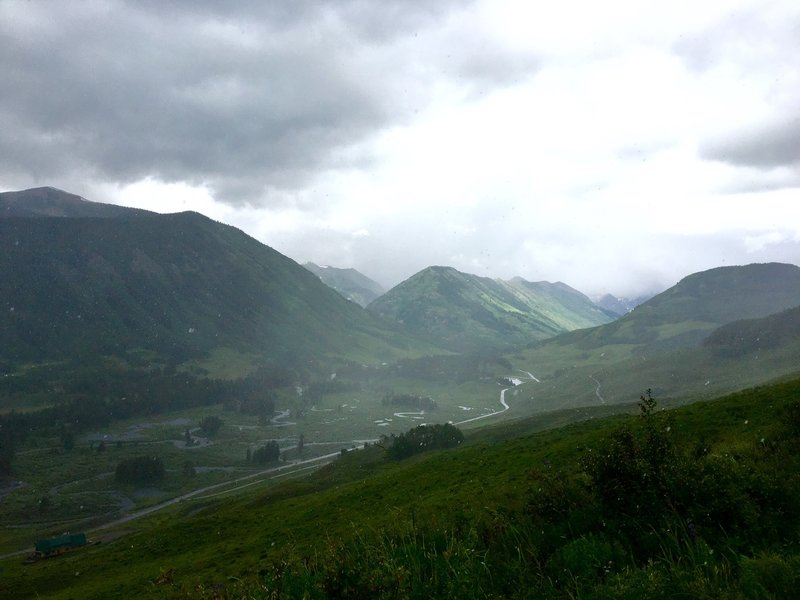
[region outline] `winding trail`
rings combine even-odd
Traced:
[[[270,423],[274,426],[279,427],[283,427],[292,425],[296,425],[296,422],[286,421],[290,416],[290,409],[285,410],[281,411],[270,419]]]
[[[393,413],[393,416],[399,418],[407,418],[417,420],[424,420],[425,411],[417,411],[415,412],[399,412]]]
[[[492,412],[482,415],[453,423],[455,425],[460,425],[464,424],[495,416],[509,410],[509,406],[505,400],[505,393],[511,388],[505,388],[501,390],[500,397],[500,403],[503,408],[500,410],[496,410]]]
[[[498,415],[504,413],[510,408],[505,399],[506,392],[512,388],[508,387],[501,390],[499,401],[503,409],[493,411],[489,413],[453,423],[455,425],[460,425],[473,422]],[[540,380],[534,376],[531,372],[520,369],[516,370],[527,375],[533,381],[540,383]],[[518,385],[525,385],[522,382]]]
[[[592,375],[589,375],[589,378],[593,380],[597,385],[596,390],[595,388],[595,393],[601,404],[605,404],[605,400],[604,399],[600,393],[601,385],[599,381]]]

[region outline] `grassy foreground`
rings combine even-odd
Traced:
[[[340,461],[302,480],[293,480],[250,495],[186,504],[129,526],[129,533],[114,542],[25,567],[18,558],[0,563],[0,597],[117,598],[493,598],[792,598],[800,580],[800,380],[793,380],[663,412],[644,399],[637,415],[595,419],[541,432],[537,419],[475,432],[460,448],[388,463],[380,447],[345,454]]]

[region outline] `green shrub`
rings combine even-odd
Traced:
[[[797,598],[798,587],[800,586],[800,559],[793,557],[787,560],[776,554],[765,554],[755,558],[741,558],[741,584],[742,590],[748,598],[769,600],[792,599]]]
[[[405,433],[390,437],[391,443],[387,451],[388,457],[395,460],[400,460],[422,452],[430,450],[454,448],[462,443],[464,439],[463,433],[456,427],[449,424],[422,425],[414,428]]]

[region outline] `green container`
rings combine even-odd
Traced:
[[[87,542],[85,533],[80,533],[76,534],[65,534],[51,538],[36,541],[35,546],[36,552],[46,556],[63,552],[80,547],[85,546]]]

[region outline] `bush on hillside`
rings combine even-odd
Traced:
[[[165,470],[163,462],[161,458],[156,456],[140,456],[121,461],[117,466],[115,472],[115,479],[118,483],[137,485],[146,485],[156,483],[162,481],[165,475]]]
[[[390,438],[390,445],[387,449],[387,456],[394,460],[400,460],[429,450],[453,448],[461,444],[465,438],[463,434],[457,427],[449,424],[422,425],[412,429],[407,432]]]
[[[208,436],[212,436],[216,434],[223,425],[223,420],[216,416],[205,416],[199,424],[199,426],[203,433]]]

